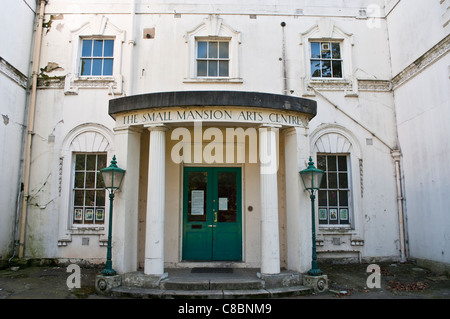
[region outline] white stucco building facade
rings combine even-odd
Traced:
[[[10,204],[2,216],[12,225],[23,223],[24,228],[1,239],[2,259],[14,253],[26,258],[49,258],[94,263],[105,262],[109,203],[98,172],[116,156],[118,166],[127,171],[121,189],[114,199],[113,236],[113,266],[120,274],[141,269],[147,274],[162,274],[167,267],[224,266],[261,269],[261,274],[277,274],[282,268],[306,272],[311,264],[311,202],[298,173],[307,167],[310,155],[317,167],[326,172],[316,199],[316,239],[318,258],[345,261],[407,260],[411,258],[445,267],[450,264],[450,230],[444,200],[450,173],[446,164],[449,132],[445,124],[449,106],[448,1],[337,1],[259,1],[245,5],[238,1],[169,2],[144,0],[84,1],[49,0],[28,7],[36,13],[44,8],[43,25],[37,64],[36,98],[31,147],[14,151],[24,162],[10,170],[13,194],[1,193]],[[2,53],[1,58],[28,75],[28,60],[15,62],[13,56]],[[29,109],[31,92],[15,84],[23,97],[19,109]],[[4,123],[2,148],[6,149],[13,138]],[[1,79],[1,91],[9,94],[10,79]],[[30,20],[27,56],[33,56]],[[26,166],[29,170],[28,181],[22,181]],[[21,183],[29,186],[22,192],[16,191]],[[11,199],[22,195],[24,202]],[[25,134],[23,126],[15,134]]]

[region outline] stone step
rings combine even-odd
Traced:
[[[178,298],[183,299],[226,299],[249,298],[271,298],[291,296],[306,295],[311,293],[313,289],[302,286],[297,286],[263,289],[233,289],[229,290],[225,289],[205,290],[183,290],[161,289],[143,288],[127,286],[120,286],[112,289],[111,294],[116,297],[133,298],[147,298],[174,299]]]
[[[194,280],[179,278],[173,279],[169,278],[160,282],[160,288],[168,290],[241,290],[256,289],[260,289],[264,288],[265,284],[264,280],[256,279],[247,279],[243,280],[237,279],[206,279]]]

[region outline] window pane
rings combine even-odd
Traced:
[[[336,160],[337,157],[335,156],[327,156],[328,171],[337,171]]]
[[[93,190],[86,190],[85,193],[86,197],[85,198],[85,205],[88,206],[94,206],[95,204],[95,191]]]
[[[327,192],[325,191],[320,191],[319,189],[318,194],[318,200],[319,206],[327,206]]]
[[[326,170],[326,157],[322,155],[317,155],[317,168],[322,170]]]
[[[100,172],[98,170],[97,175],[96,184],[96,188],[104,188],[104,184],[102,176]]]
[[[85,168],[85,155],[83,154],[77,154],[76,157],[75,170],[84,170]]]
[[[226,209],[221,209],[219,204],[218,211],[218,222],[236,222],[237,218],[237,200],[236,193],[237,195],[236,182],[236,172],[219,172],[217,175],[217,185],[218,197],[223,199],[224,198],[227,202]]]
[[[104,59],[103,64],[103,75],[105,76],[109,76],[113,74],[113,59]]]
[[[105,168],[107,165],[106,166],[107,156],[105,155],[98,155],[98,160],[97,169],[99,170]]]
[[[74,201],[74,206],[83,206],[84,204],[84,191],[82,190],[75,190]]]
[[[84,184],[85,174],[84,172],[76,172],[75,175],[75,183],[74,187],[77,188],[84,188]]]
[[[102,191],[97,191],[96,194],[96,206],[104,206],[105,204],[105,192],[104,190]]]
[[[322,43],[322,48],[321,57],[325,59],[327,59],[331,58],[331,52],[330,43],[326,42],[324,43]]]
[[[320,61],[316,60],[312,60],[311,63],[311,76],[314,77],[321,77],[321,74]]]
[[[348,206],[348,191],[339,191],[339,203],[340,207]]]
[[[205,61],[198,61],[197,64],[197,76],[207,76],[207,62]]]
[[[85,57],[90,57],[92,52],[92,40],[83,40],[82,45],[82,56]]]
[[[320,50],[320,43],[316,42],[312,42],[311,45],[311,58],[319,58],[321,57]]]
[[[208,58],[218,58],[218,42],[209,42],[209,47]]]
[[[80,74],[86,76],[91,75],[91,67],[92,59],[82,59],[81,62],[81,67]]]
[[[328,188],[337,188],[337,173],[328,173]]]
[[[206,221],[206,212],[205,210],[207,206],[207,172],[189,172],[188,175],[188,221],[190,222],[194,221],[197,222]],[[193,197],[192,199],[193,194],[197,194],[199,199],[203,196],[203,206],[197,205],[202,203],[192,203]]]
[[[209,61],[208,64],[208,76],[217,76],[218,74],[218,62],[216,61]]]
[[[332,73],[333,71],[333,77],[336,78],[341,78],[342,76],[342,62],[340,61],[333,61],[332,64],[333,68]]]
[[[339,173],[339,188],[348,188],[348,182],[347,173]]]
[[[219,76],[228,76],[229,74],[228,65],[228,61],[219,61]]]
[[[197,47],[197,58],[207,58],[207,42],[201,41],[199,41]]]
[[[331,43],[332,53],[332,58],[335,59],[341,59],[340,46],[340,44],[338,43]]]
[[[229,43],[227,42],[220,42],[219,45],[219,58],[223,58],[228,59],[229,57]]]
[[[347,171],[347,157],[345,156],[338,156],[338,167],[339,171]]]
[[[331,190],[333,191],[328,191],[328,197],[329,205],[332,206],[337,206],[337,191],[335,190]]]
[[[102,60],[100,59],[93,59],[92,74],[93,76],[97,76],[102,75]]]
[[[97,57],[101,57],[103,54],[103,40],[94,40],[93,48],[93,52],[92,56]]]
[[[91,170],[91,171],[96,169],[96,155],[87,155],[86,160],[86,170]]]
[[[331,71],[331,61],[322,61],[322,77],[330,77],[332,76]]]
[[[113,56],[114,46],[114,40],[104,40],[104,52],[103,56],[106,57],[111,57]]]
[[[96,172],[86,172],[86,182],[85,187],[88,188],[95,188],[95,180]]]

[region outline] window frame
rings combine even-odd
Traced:
[[[115,37],[80,37],[80,47],[79,52],[78,67],[77,67],[80,78],[90,78],[88,77],[100,78],[113,77],[115,69],[114,67],[115,53]],[[93,64],[95,63],[91,63],[91,70],[90,74],[82,74],[83,63],[83,59],[90,59],[91,61],[98,60],[102,59],[102,66],[100,75],[93,75],[92,72],[94,67]],[[93,54],[94,49],[94,45],[95,41],[103,41],[102,48],[102,56],[97,56]],[[113,53],[112,51],[112,56],[105,56],[104,53],[105,41],[113,41],[112,47]],[[91,56],[83,56],[84,41],[88,41],[92,41],[91,50]],[[111,60],[111,74],[104,74],[104,60]]]
[[[314,80],[344,80],[344,61],[342,51],[343,44],[342,41],[336,40],[329,40],[319,39],[315,40],[311,39],[309,42],[309,60],[311,79]],[[313,61],[319,61],[321,66],[319,69],[321,74],[321,77],[314,76],[312,70],[312,65]],[[330,68],[331,76],[323,76],[323,67],[322,65],[323,61],[330,61]],[[333,76],[333,62],[340,62],[340,70],[341,76]],[[319,44],[320,48],[320,58],[313,57],[313,43]],[[333,51],[332,47],[334,43],[339,45],[339,58],[333,58]],[[323,51],[330,51],[330,58],[323,57]],[[323,47],[324,44],[328,44],[331,46],[328,50],[324,50]]]
[[[348,229],[353,227],[353,201],[352,203],[353,194],[351,168],[351,154],[347,153],[328,153],[316,152],[316,159],[317,167],[325,171],[322,181],[321,186],[317,193],[317,219],[319,228],[343,228]],[[338,192],[336,205],[330,205],[329,197],[327,195],[327,205],[321,205],[320,201],[321,191],[325,191],[328,195],[334,191]],[[322,187],[326,181],[328,185],[328,177],[330,173],[336,174],[336,187],[329,187],[329,185],[325,188]],[[332,157],[336,156],[336,170],[328,170],[328,157]],[[346,183],[348,187],[341,187],[339,184],[339,173],[345,172],[347,177]],[[346,171],[339,171],[339,163],[338,156],[345,157]],[[340,192],[347,192],[347,205],[340,205]],[[340,223],[341,209],[347,209],[347,223]],[[321,213],[321,209],[327,209],[327,223],[322,223]],[[326,157],[326,169],[324,170],[320,165],[319,156],[323,156]],[[331,217],[331,209],[336,209],[336,223],[330,223]]]
[[[123,93],[123,80],[121,64],[123,51],[122,46],[125,39],[125,30],[120,29],[110,22],[107,16],[101,15],[97,15],[92,17],[86,22],[82,24],[79,28],[71,31],[71,37],[70,41],[71,45],[71,52],[69,72],[66,76],[64,86],[64,95],[77,95],[80,89],[102,88],[108,90],[108,94],[114,95]],[[114,40],[113,49],[114,54],[113,59],[112,75],[101,76],[81,75],[81,67],[82,45],[83,39],[99,39]]]
[[[196,48],[195,53],[195,76],[198,78],[210,78],[214,79],[221,78],[230,78],[230,66],[231,62],[230,53],[231,42],[229,38],[196,38],[195,45]],[[206,57],[199,57],[199,42],[206,42]],[[217,43],[218,57],[210,57],[210,43]],[[228,45],[226,58],[220,57],[220,43],[227,43]],[[206,75],[199,75],[199,67],[198,65],[199,61],[206,62]],[[217,62],[217,75],[210,75],[209,73],[210,67],[209,69],[210,62]],[[227,62],[227,75],[220,75],[220,63],[225,61]]]
[[[210,14],[207,18],[203,19],[203,22],[193,29],[187,32],[184,37],[185,39],[187,53],[186,58],[186,75],[183,80],[183,83],[231,83],[242,84],[243,80],[240,76],[240,55],[241,33],[235,30],[223,22],[223,19],[214,14]],[[229,49],[228,76],[198,76],[197,67],[197,46],[198,41],[225,41],[229,42]]]
[[[104,227],[106,222],[107,193],[103,186],[99,187],[100,169],[98,167],[98,156],[101,155],[105,157],[104,160],[105,167],[107,167],[108,152],[73,152],[72,155],[71,175],[72,173],[71,194],[70,216],[69,220],[71,228]],[[94,187],[86,187],[86,172],[92,172],[96,171],[94,183]],[[95,170],[87,170],[87,155],[95,155],[96,157]],[[85,155],[86,157],[84,170],[77,170],[77,155]],[[86,205],[86,191],[93,191],[95,204],[93,205]],[[84,187],[77,187],[77,182],[76,177],[77,173],[84,172]],[[84,196],[83,205],[76,205],[76,191],[80,191],[84,192]],[[96,205],[97,197],[96,192],[104,191],[104,201],[103,205]],[[75,210],[82,208],[82,223],[75,223]],[[86,210],[92,208],[93,210],[92,223],[85,222]],[[97,213],[97,209],[103,209],[102,223],[96,223]]]

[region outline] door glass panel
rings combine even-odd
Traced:
[[[236,172],[218,172],[217,176],[218,182],[218,222],[236,222],[237,218],[237,201],[236,194],[237,196],[236,181]]]
[[[189,172],[188,175],[188,222],[202,222],[206,221],[206,212],[207,190],[207,172]]]

